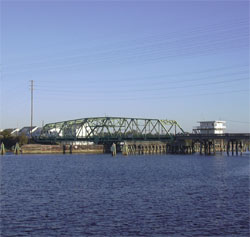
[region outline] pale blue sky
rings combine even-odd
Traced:
[[[34,124],[40,126],[44,123],[87,117],[100,116],[143,117],[151,118],[174,119],[187,131],[191,131],[196,122],[202,120],[227,120],[228,132],[249,132],[249,1],[243,1],[58,1],[32,1],[1,1],[1,82],[1,121],[0,128],[19,127],[30,125],[30,80],[34,80]]]

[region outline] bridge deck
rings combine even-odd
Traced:
[[[175,136],[177,140],[186,140],[190,139],[192,140],[207,139],[205,140],[212,139],[210,140],[214,139],[217,140],[215,139],[221,140],[219,139],[230,140],[249,140],[250,138],[250,133],[234,133],[216,134],[193,134],[189,133],[191,134],[178,134]]]

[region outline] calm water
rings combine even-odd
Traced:
[[[188,156],[175,155],[161,156],[134,156],[126,157],[118,156],[114,158],[109,155],[26,155],[21,156],[1,156],[1,236],[68,236],[209,236],[249,236],[249,156],[229,157],[224,156],[208,157],[196,155]]]

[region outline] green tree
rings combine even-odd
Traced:
[[[7,149],[11,149],[11,147],[15,145],[17,141],[17,139],[11,135],[11,131],[7,130],[5,130],[1,132],[0,135],[0,137],[1,143],[2,141]]]
[[[28,143],[28,137],[23,133],[21,134],[17,137],[17,142],[18,140],[19,145],[21,145],[21,146]]]

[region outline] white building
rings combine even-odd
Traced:
[[[48,134],[45,134],[49,137],[57,137],[57,136],[61,137],[62,136],[62,132],[60,128],[53,128],[51,129],[46,132]]]
[[[7,128],[9,129],[0,130],[0,132],[4,131],[9,132],[11,136],[18,136],[19,130],[18,128]]]
[[[193,129],[194,133],[203,134],[224,134],[224,132],[226,128],[225,123],[227,122],[223,121],[199,121],[200,125],[201,126],[198,126]]]
[[[34,127],[24,127],[18,131],[18,135],[24,134],[25,136],[30,137],[31,137],[31,132],[32,134],[39,128],[36,126],[32,126]]]
[[[37,127],[37,129],[36,130],[32,132],[32,136],[33,138],[37,138],[41,135],[42,127]]]
[[[21,129],[15,128],[11,131],[11,135],[14,136],[18,136],[19,130]]]
[[[70,127],[61,129],[60,127],[54,128],[51,129],[46,132],[46,136],[51,137],[56,137],[54,138],[63,137],[69,137],[74,136],[78,138],[86,138],[90,132],[91,130],[91,128],[87,126],[72,126]],[[89,145],[93,144],[93,142],[81,141],[71,141],[70,144],[77,145]],[[68,144],[67,140],[66,142],[62,142],[62,144]],[[43,135],[45,135],[44,133]]]

